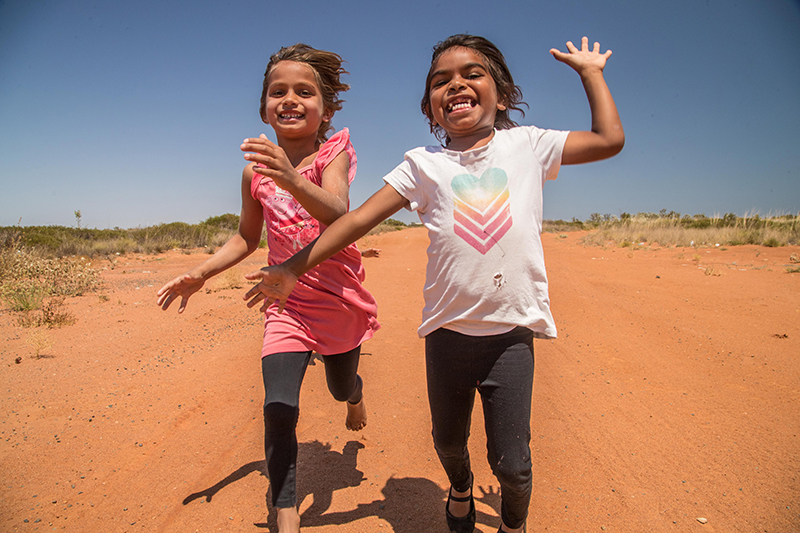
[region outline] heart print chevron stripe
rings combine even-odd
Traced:
[[[492,168],[482,174],[480,178],[470,174],[455,175],[451,183],[454,194],[454,230],[456,234],[478,251],[484,255],[499,241],[512,225],[507,176],[502,169]]]

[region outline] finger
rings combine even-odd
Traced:
[[[187,305],[188,301],[188,297],[184,296],[185,297],[182,297],[180,305],[178,309],[178,314],[183,313]]]
[[[248,149],[253,148],[262,149],[266,148],[270,149],[274,149],[277,145],[271,141],[263,134],[258,138],[249,138],[244,140],[241,146]]]
[[[581,40],[581,50],[584,51],[588,51],[588,37],[584,36]]]
[[[264,299],[264,295],[260,292],[259,292],[247,303],[247,307],[250,308],[254,307],[259,302],[263,299]]]
[[[269,142],[263,134],[261,134],[262,136],[255,138],[247,138],[242,141],[242,145],[263,145],[265,141]]]
[[[578,50],[572,42],[573,41],[567,41],[566,44],[566,46],[569,52],[572,53],[576,53]]]
[[[279,173],[273,169],[271,164],[267,163],[262,163],[268,166],[257,166],[253,167],[253,172],[257,173],[266,177],[274,178],[274,175]]]
[[[266,312],[272,303],[278,304],[278,312],[280,315],[283,311],[285,306],[285,301],[278,298],[272,297],[266,297],[260,309],[261,312]]]
[[[561,62],[566,62],[566,58],[570,56],[569,55],[562,52],[557,49],[551,49],[550,52],[556,60],[560,61]]]
[[[258,288],[258,284],[246,292],[244,296],[243,295],[243,300],[248,300],[257,294],[261,294]],[[253,280],[254,278],[249,276],[251,276],[257,273],[252,273],[244,276],[246,279]]]
[[[175,293],[171,293],[161,302],[162,310],[167,310],[176,296],[176,294]]]
[[[599,55],[600,49],[600,43],[598,42],[594,42],[593,49],[593,53],[598,53]]]
[[[253,271],[244,275],[245,278],[251,281],[259,281],[261,280],[264,273],[264,271],[260,269],[260,270]],[[256,290],[258,290],[256,285],[256,287],[251,288],[251,291]],[[265,269],[267,268],[266,266]]]

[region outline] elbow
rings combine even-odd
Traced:
[[[333,209],[326,217],[317,220],[326,226],[329,226],[348,212],[347,207],[343,205]]]
[[[615,135],[610,144],[609,149],[610,152],[609,157],[616,155],[621,152],[625,144],[625,137],[624,133],[620,127],[619,134]]]
[[[261,240],[261,236],[260,232],[256,235],[250,235],[244,234],[240,231],[238,234],[238,238],[243,242],[245,249],[245,255],[248,256],[257,250],[260,246]]]
[[[251,241],[247,242],[247,255],[249,255],[259,249],[260,245],[260,240],[256,241]]]
[[[609,158],[614,156],[621,152],[625,144],[625,135],[622,128],[619,124],[617,127],[605,136],[602,151],[602,158]]]

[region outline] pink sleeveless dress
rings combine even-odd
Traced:
[[[377,318],[377,306],[373,296],[361,285],[366,276],[356,244],[352,244],[302,276],[287,301],[283,313],[279,315],[277,305],[273,304],[266,311],[262,357],[275,353],[313,350],[322,355],[332,355],[347,352],[371,338],[380,327]],[[268,239],[268,261],[271,266],[283,262],[315,239],[324,228],[286,191],[280,188],[269,178],[254,173],[251,188],[252,197],[262,204]],[[322,171],[342,150],[348,154],[350,163],[348,178],[351,184],[356,174],[356,154],[349,137],[349,132],[345,127],[322,145],[313,163],[299,170],[302,176],[316,185],[321,185]]]

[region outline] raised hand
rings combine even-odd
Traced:
[[[245,278],[254,281],[260,281],[257,285],[252,288],[244,295],[243,299],[248,301],[247,305],[250,309],[263,300],[260,311],[264,313],[272,302],[278,303],[279,307],[279,313],[282,313],[287,299],[296,284],[298,277],[281,265],[274,265],[276,266],[265,267],[259,270],[245,275]]]
[[[581,46],[580,50],[570,41],[566,42],[567,53],[562,52],[554,48],[549,51],[557,60],[568,65],[581,75],[587,70],[596,69],[602,72],[605,66],[607,60],[611,55],[613,51],[609,50],[600,55],[600,46],[599,42],[595,42],[592,50],[589,50],[588,43],[588,38],[584,36],[581,41]]]
[[[286,190],[292,190],[292,186],[304,178],[297,172],[283,149],[268,139],[265,135],[261,134],[258,138],[251,138],[245,139],[240,147],[242,151],[247,152],[244,156],[245,160],[266,165],[253,167],[253,171],[257,173],[273,179],[278,186]]]
[[[190,296],[202,288],[205,282],[204,278],[188,273],[187,273],[176,278],[162,287],[157,293],[158,297],[157,304],[161,306],[163,310],[167,310],[174,300],[181,296],[181,301],[177,313],[182,313],[185,309]]]

